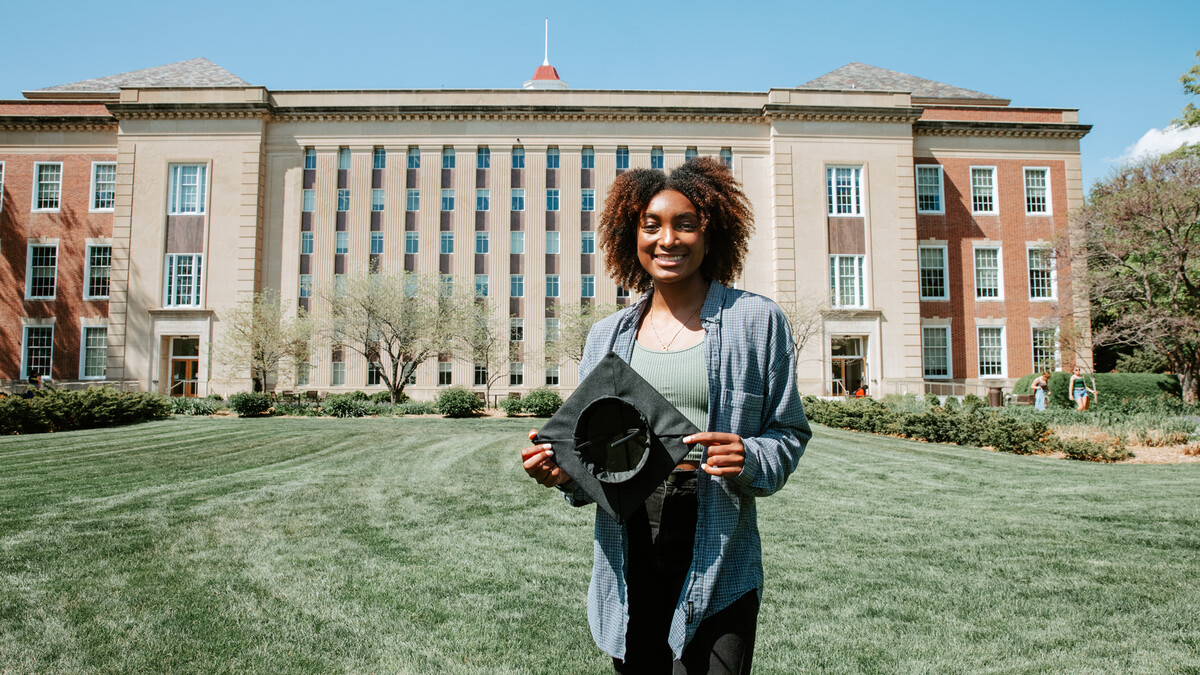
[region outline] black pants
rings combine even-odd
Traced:
[[[691,562],[697,521],[696,472],[676,470],[651,496],[646,503],[628,522],[629,544],[628,576],[629,610],[625,660],[613,659],[615,672],[627,675],[671,673],[678,675],[750,673],[759,604],[756,592],[747,593],[728,607],[702,621],[679,662],[674,660],[668,641],[671,620]]]

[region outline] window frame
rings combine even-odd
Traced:
[[[381,231],[373,231],[369,233],[369,255],[383,255],[384,251],[384,233]]]
[[[111,290],[112,247],[112,243],[88,243],[85,247],[83,291],[83,300],[106,300],[110,298]],[[94,269],[106,267],[104,266],[94,266],[92,259],[92,250],[97,248],[105,248],[109,249],[108,257],[109,263],[107,267],[108,271],[109,287],[109,293],[102,295],[95,295],[91,293],[92,287],[92,274]]]
[[[480,230],[475,232],[475,242],[474,251],[476,255],[488,255],[490,252],[490,233],[486,230]]]
[[[524,274],[510,274],[510,281],[509,298],[522,298],[525,296],[524,287]]]
[[[1036,373],[1042,372],[1042,367],[1052,372],[1061,369],[1061,346],[1058,336],[1058,332],[1056,328],[1036,325],[1030,325],[1030,352],[1033,369],[1031,372]],[[1038,356],[1038,347],[1037,334],[1040,332],[1049,332],[1052,337],[1051,341],[1053,349],[1052,362],[1048,368],[1043,364],[1039,365]]]
[[[335,255],[344,255],[349,254],[350,242],[349,231],[335,231]]]
[[[490,169],[490,147],[485,145],[486,146],[478,146],[476,151],[477,169]]]
[[[513,146],[511,152],[511,168],[515,170],[521,170],[525,169],[525,150],[523,146]]]
[[[953,378],[953,354],[951,326],[947,324],[922,324],[921,332],[922,378],[926,380],[948,380]],[[937,375],[927,372],[927,360],[926,356],[928,347],[926,332],[932,330],[942,331],[945,339],[945,374]]]
[[[405,208],[406,212],[418,212],[420,209],[420,192],[419,188],[407,188],[405,194]]]
[[[826,167],[826,196],[827,216],[832,217],[865,217],[865,202],[866,204],[864,165],[830,164]],[[851,202],[849,211],[838,211],[842,206],[839,201],[839,186],[836,182],[838,171],[847,170],[851,172],[851,182],[849,195]]]
[[[973,295],[975,302],[1002,302],[1004,298],[1004,276],[1003,249],[1001,245],[988,243],[975,243],[972,247],[972,275],[974,291]],[[979,250],[996,250],[996,281],[997,287],[995,296],[980,295],[981,287],[979,281],[979,263],[978,254]]]
[[[1024,207],[1025,215],[1030,216],[1052,216],[1053,212],[1051,194],[1051,184],[1050,180],[1051,172],[1050,168],[1045,166],[1028,166],[1022,168],[1022,180],[1024,200]],[[1029,185],[1028,181],[1030,172],[1042,172],[1044,183],[1041,190],[1044,190],[1044,210],[1040,211],[1030,211],[1030,201]]]
[[[302,213],[310,213],[315,212],[316,192],[315,188],[302,188],[301,198],[301,209]]]
[[[556,212],[560,211],[561,203],[561,191],[557,188],[546,188],[546,212]]]
[[[312,297],[313,274],[300,274],[298,277],[298,298],[308,298]]]
[[[662,146],[655,146],[651,148],[650,161],[650,168],[653,170],[663,170],[665,165],[665,155]]]
[[[302,164],[303,170],[307,171],[311,170],[315,171],[317,167],[317,155],[315,147],[306,147],[303,152],[303,160]],[[311,167],[310,164],[310,158],[311,160]]]
[[[441,191],[440,212],[453,212],[455,204],[455,192],[454,188],[442,188]]]
[[[387,153],[385,148],[380,146],[373,147],[372,156],[372,170],[385,170]]]
[[[1006,327],[1002,325],[976,325],[977,375],[979,379],[1007,379],[1007,368]],[[995,374],[983,374],[983,360],[984,354],[982,340],[982,334],[985,331],[999,330],[999,372]]]
[[[558,146],[548,146],[546,153],[546,169],[561,169],[561,154]]]
[[[915,168],[915,180],[917,213],[928,215],[945,215],[944,170],[940,164],[918,164]],[[921,187],[920,176],[922,169],[929,170],[935,170],[937,174],[937,196],[938,208],[934,209],[923,209],[921,205]]]
[[[456,164],[455,149],[453,146],[443,146],[441,157],[441,166],[442,170],[455,169]]]
[[[26,261],[25,289],[25,300],[34,301],[52,301],[57,299],[57,268],[59,260],[58,251],[59,246],[57,241],[51,243],[27,242]],[[51,280],[51,295],[33,295],[34,269],[34,250],[41,248],[53,249],[54,262]],[[46,265],[39,265],[38,268],[46,268]]]
[[[615,166],[616,170],[626,170],[630,168],[630,157],[629,148],[626,146],[617,146],[615,153]]]
[[[453,231],[444,230],[439,232],[439,255],[450,255],[454,253],[455,238]]]
[[[581,212],[595,212],[595,188],[581,188]]]
[[[204,255],[200,253],[188,253],[184,254],[168,253],[164,257],[165,264],[162,291],[163,307],[203,307],[204,299],[203,287],[204,273]],[[183,257],[192,257],[193,272],[189,275],[194,287],[189,295],[190,303],[174,303],[173,298],[177,295],[176,290],[179,277],[174,274],[175,267],[172,263]]]
[[[409,146],[406,153],[406,169],[412,170],[421,169],[421,158],[419,146]]]
[[[79,370],[78,380],[97,381],[106,379],[107,362],[108,324],[83,323],[80,328]],[[105,372],[99,375],[88,375],[87,371],[89,346],[88,345],[88,331],[98,329],[104,330],[105,340],[103,360]]]
[[[581,231],[581,240],[580,238],[581,247],[580,251],[582,255],[590,255],[595,254],[596,246],[596,235],[595,231]]]
[[[419,233],[414,230],[405,231],[404,246],[404,255],[417,255],[419,252]]]
[[[116,172],[117,163],[114,161],[93,161],[91,165],[91,178],[89,190],[89,212],[99,212],[104,213],[113,212],[115,207],[115,191],[117,179]],[[111,182],[112,186],[110,200],[111,198],[112,205],[105,207],[100,207],[96,205],[98,196],[97,187],[100,183],[98,180],[98,170],[103,167],[111,167],[113,173]]]
[[[518,343],[524,342],[525,332],[525,327],[524,318],[522,317],[510,316],[509,335],[509,342]]]
[[[547,274],[545,277],[545,298],[556,298],[561,297],[561,275],[557,274]]]
[[[511,362],[509,370],[509,386],[524,386],[524,362]]]
[[[561,375],[560,374],[560,366],[556,363],[552,363],[545,366],[545,386],[552,387],[560,386]]]
[[[830,308],[864,308],[869,307],[869,300],[866,293],[867,285],[867,268],[864,254],[829,254],[830,283]],[[842,286],[841,261],[844,257],[855,260],[858,304],[841,304]]]
[[[474,274],[474,293],[475,297],[488,297],[490,289],[489,276],[488,274]]]
[[[929,244],[920,244],[918,248],[919,300],[924,301],[949,301],[948,243],[931,243]],[[921,254],[922,250],[939,250],[941,254],[941,295],[925,295],[925,283],[921,273],[927,269],[935,269],[924,267]]]
[[[49,365],[46,372],[39,371],[39,375],[43,378],[47,376],[53,377],[54,342],[55,324],[27,324],[22,326],[20,380],[28,380],[29,375],[30,357],[29,333],[31,329],[49,329],[49,352],[48,361]]]
[[[315,248],[315,233],[312,231],[301,231],[300,246],[300,255],[313,255]]]
[[[485,212],[490,211],[490,188],[476,188],[476,197],[475,210],[478,212]]]
[[[371,212],[383,212],[385,209],[385,190],[382,188],[372,188],[371,197]]]
[[[997,166],[975,166],[973,165],[969,167],[970,189],[970,208],[972,214],[983,215],[998,215],[999,195],[998,196],[997,174]],[[990,192],[991,210],[982,210],[976,208],[976,191],[979,186],[976,185],[976,171],[988,171],[991,176]]]
[[[54,213],[61,211],[64,173],[62,161],[36,161],[33,168],[33,189],[31,207],[32,212]],[[39,207],[39,191],[42,184],[41,168],[45,166],[55,166],[59,169],[56,183],[57,189],[54,206]]]
[[[561,253],[561,233],[556,230],[547,230],[545,233],[545,253],[549,255],[556,255]]]
[[[595,152],[593,146],[584,146],[581,150],[581,170],[593,170],[595,167]]]
[[[352,156],[350,148],[344,146],[339,148],[337,156],[337,171],[350,171],[352,164]]]
[[[510,210],[513,212],[521,212],[525,211],[525,188],[510,188]]]
[[[336,212],[349,212],[351,201],[351,192],[349,188],[338,188],[336,192]]]
[[[596,282],[594,274],[584,274],[580,276],[581,283],[580,292],[581,298],[594,298],[596,290]]]
[[[1057,301],[1057,266],[1053,248],[1045,244],[1030,242],[1026,242],[1026,262],[1027,270],[1026,277],[1028,288],[1028,298],[1030,302],[1052,302]],[[1034,296],[1034,281],[1033,277],[1034,269],[1032,265],[1032,256],[1034,251],[1041,251],[1046,252],[1046,259],[1048,260],[1049,292],[1049,296]]]

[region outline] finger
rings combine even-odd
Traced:
[[[537,435],[537,429],[531,429],[528,435],[530,442],[534,441]]]
[[[706,446],[710,446],[714,444],[735,442],[740,440],[740,437],[735,434],[722,432],[702,432],[682,438],[682,442],[686,444],[699,443]]]
[[[523,459],[527,459],[535,453],[540,452],[544,452],[549,456],[553,456],[553,452],[549,443],[532,446],[525,448],[521,451]]]
[[[744,455],[740,454],[725,454],[717,455],[709,454],[707,458],[707,464],[710,466],[740,466],[744,465]]]
[[[706,464],[700,466],[704,471],[710,475],[721,477],[735,476],[741,473],[742,468],[741,466],[731,467],[714,467]]]
[[[547,469],[556,465],[545,452],[540,452],[524,460],[523,465],[527,471],[535,468],[541,465]]]
[[[740,443],[731,443],[729,444],[716,444],[708,446],[706,455],[710,457],[724,455],[735,455],[744,456],[745,452],[744,446]]]

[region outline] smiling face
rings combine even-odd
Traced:
[[[641,215],[638,227],[637,250],[639,261],[657,285],[701,281],[698,275],[705,254],[706,238],[700,219],[692,202],[680,192],[672,190],[664,190],[653,197]]]

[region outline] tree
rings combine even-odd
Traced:
[[[1200,97],[1200,63],[1198,63],[1181,75],[1179,79],[1183,86],[1184,91],[1191,96]],[[1200,126],[1200,109],[1192,102],[1188,102],[1184,108],[1181,117],[1174,120],[1175,124],[1184,127]],[[1200,60],[1200,50],[1197,50],[1195,56]]]
[[[1092,305],[1100,320],[1093,336],[1095,343],[1145,348],[1161,355],[1179,376],[1185,402],[1194,403],[1200,398],[1200,207],[1200,158],[1193,156],[1170,156],[1150,159],[1126,166],[1094,186],[1087,204],[1077,217],[1084,230],[1088,285]]]
[[[455,333],[454,353],[459,358],[472,364],[474,368],[482,369],[485,375],[485,400],[490,400],[490,387],[507,374],[512,358],[511,325],[509,316],[486,302],[486,298],[477,298],[466,306]]]
[[[285,314],[278,292],[271,290],[254,294],[236,305],[224,317],[225,330],[216,348],[218,361],[227,364],[235,374],[249,372],[255,391],[263,390],[269,381],[276,383],[290,381],[290,376],[309,359],[313,330],[311,321],[302,309],[294,318]]]
[[[547,335],[546,360],[550,363],[560,363],[568,359],[577,363],[582,360],[588,334],[595,323],[621,309],[621,305],[582,303],[577,305],[560,303],[555,306],[555,315],[559,321],[558,336]]]
[[[450,350],[453,332],[462,314],[462,303],[438,278],[408,273],[363,273],[343,276],[334,283],[317,289],[316,295],[329,309],[322,319],[321,337],[333,344],[349,350],[378,365],[381,381],[389,390],[392,403],[400,401],[406,383],[422,362]]]

